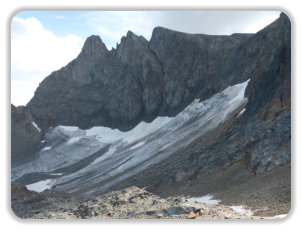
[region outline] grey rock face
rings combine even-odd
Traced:
[[[250,164],[254,172],[257,173],[270,170],[278,166],[285,164],[291,160],[291,122],[290,107],[285,107],[276,117],[268,119],[265,122],[257,123],[254,125],[249,125],[245,131],[250,137],[257,141],[250,153]],[[259,134],[255,137],[254,132],[256,132]]]
[[[40,141],[43,134],[35,127],[33,123],[33,119],[30,112],[27,108],[22,106],[18,107],[11,105],[11,153],[12,165],[20,161],[24,162],[29,157],[30,157],[33,152],[39,149]]]
[[[160,95],[160,91],[156,90],[159,86],[160,82],[158,78],[160,74],[158,64],[153,54],[148,50],[147,46],[148,42],[143,38],[135,35],[130,32],[122,40],[121,44],[116,49],[109,52],[101,41],[99,37],[95,36],[88,38],[84,45],[83,49],[78,58],[60,70],[55,72],[43,81],[37,90],[36,95],[27,106],[34,112],[41,127],[46,128],[59,124],[72,125],[77,125],[83,128],[100,125],[115,127],[125,130],[129,129],[143,119],[144,104],[146,104],[146,108],[152,118],[158,113],[154,112],[161,100],[150,98],[151,95]],[[148,87],[143,88],[144,80],[148,83]],[[56,95],[48,99],[48,95]]]
[[[250,34],[234,34],[230,36],[223,36],[195,35],[177,32],[159,27],[154,29],[150,42],[140,36],[136,35],[129,31],[126,36],[121,39],[121,43],[115,49],[108,51],[99,36],[92,36],[87,39],[79,56],[62,69],[54,72],[44,80],[36,90],[35,95],[27,105],[38,125],[44,129],[58,125],[75,125],[85,129],[100,125],[119,129],[124,131],[132,128],[143,120],[149,122],[158,116],[173,116],[180,112],[195,98],[205,99],[231,85],[251,79],[251,83],[247,93],[249,100],[248,110],[254,115],[261,106],[268,104],[276,93],[278,87],[282,87],[286,93],[290,87],[290,42],[290,24],[288,18],[283,14],[276,22],[254,35]],[[274,112],[289,103],[289,95],[281,93],[282,102],[276,101],[277,105]]]

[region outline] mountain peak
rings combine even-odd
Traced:
[[[145,43],[148,41],[142,36],[136,35],[136,34],[129,30],[128,30],[127,34],[122,39],[121,38],[122,42],[129,41],[134,41],[138,42],[137,41]]]
[[[102,43],[102,42],[101,38],[97,35],[92,35],[88,37],[87,38],[85,41],[84,46],[86,46],[90,44],[98,44]]]
[[[131,31],[129,29],[126,35],[126,37],[129,37],[138,36]]]
[[[92,35],[88,37],[85,42],[82,49],[82,53],[93,55],[94,52],[96,54],[101,53],[107,51],[108,51],[105,45],[102,41],[100,37],[97,35]]]

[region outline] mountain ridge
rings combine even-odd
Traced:
[[[174,116],[196,98],[207,99],[227,86],[247,80],[249,74],[233,76],[234,68],[227,67],[240,62],[237,57],[242,45],[260,33],[254,34],[234,34],[229,36],[221,35],[188,34],[174,31],[160,27],[156,27],[149,42],[141,36],[136,35],[130,31],[121,39],[121,43],[117,45],[116,49],[108,50],[102,41],[100,37],[94,35],[87,38],[80,54],[66,66],[59,70],[54,72],[42,82],[36,91],[35,95],[27,105],[38,125],[43,129],[60,125],[76,125],[82,128],[89,128],[97,125],[101,125],[126,131],[132,128],[141,121],[149,122],[158,116]],[[220,82],[221,75],[227,76],[225,82]]]

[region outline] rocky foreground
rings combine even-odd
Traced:
[[[194,202],[184,198],[176,197],[162,198],[137,187],[131,187],[121,190],[108,193],[104,195],[77,199],[66,193],[52,191],[48,190],[42,193],[38,193],[28,190],[23,186],[19,184],[13,184],[12,187],[11,207],[16,216],[25,219],[272,219],[277,218],[258,216],[254,216],[250,213],[241,213],[235,210],[230,206],[218,204],[207,204]]]

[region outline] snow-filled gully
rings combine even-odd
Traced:
[[[112,129],[104,127],[96,127],[86,130],[82,130],[77,127],[58,126],[47,133],[43,142],[44,148],[36,153],[35,160],[12,168],[12,181],[30,174],[31,173],[49,173],[50,177],[26,186],[34,191],[37,186],[41,191],[41,187],[46,188],[54,186],[59,190],[85,195],[107,190],[111,186],[143,170],[152,165],[157,163],[170,156],[178,150],[188,145],[193,141],[220,125],[223,122],[235,115],[239,116],[247,102],[244,93],[249,81],[229,87],[220,93],[216,94],[207,100],[200,102],[198,99],[194,101],[175,117],[158,117],[150,123],[142,122],[128,132],[122,132],[116,129]]]

